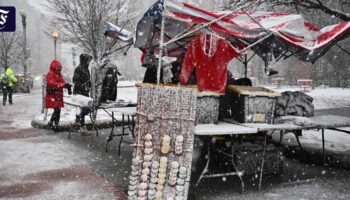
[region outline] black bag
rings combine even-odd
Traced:
[[[54,94],[58,91],[57,90],[56,88],[51,88],[47,87],[46,90],[47,93],[50,94]]]

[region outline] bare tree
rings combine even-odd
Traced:
[[[18,41],[22,41],[19,36],[15,33],[14,33],[5,32],[0,34],[0,65],[5,68],[7,68],[13,65],[18,64],[20,63],[23,56],[21,49],[22,51],[21,43]]]
[[[253,1],[249,0],[226,0],[221,6],[225,8],[232,8],[240,6],[251,8],[262,7],[271,9],[276,8],[280,9],[284,7],[288,9],[293,9],[297,11],[297,12],[302,11],[309,11],[311,10],[316,11],[320,11],[324,13],[338,18],[344,21],[350,21],[350,1],[346,0],[331,0],[333,1],[325,0],[257,0]]]
[[[133,16],[130,10],[131,0],[54,0],[47,0],[49,4],[49,8],[54,11],[55,15],[54,20],[54,24],[63,32],[62,36],[65,41],[71,42],[81,47],[84,51],[91,52],[93,56],[96,60],[101,57],[106,47],[106,40],[103,34],[103,25],[109,21],[118,24],[124,24]]]

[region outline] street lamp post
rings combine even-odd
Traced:
[[[59,37],[59,33],[55,31],[52,33],[52,36],[54,40],[54,58],[57,59],[57,38]]]
[[[21,10],[20,13],[22,19],[23,35],[24,44],[23,45],[23,60],[24,74],[27,74],[27,46],[26,29],[26,14],[24,10]]]

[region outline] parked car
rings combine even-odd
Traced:
[[[14,84],[14,90],[15,94],[17,92],[30,93],[30,91],[33,87],[34,81],[33,77],[28,73],[28,74],[16,74],[17,82],[18,83]]]

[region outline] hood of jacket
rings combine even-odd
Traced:
[[[6,75],[10,77],[14,75],[13,70],[11,68],[7,68],[6,72],[5,73]]]
[[[92,56],[88,54],[84,54],[86,53],[80,55],[80,65],[85,66],[83,67],[88,67],[88,65],[87,61],[90,59],[92,59]]]
[[[50,71],[55,72],[60,68],[62,68],[61,63],[59,61],[55,60],[53,60],[50,65]]]

